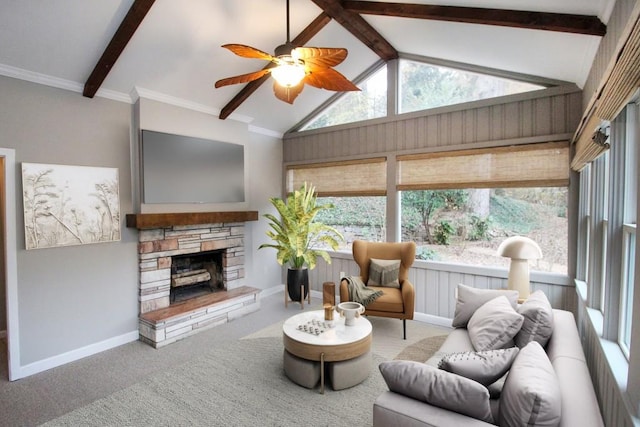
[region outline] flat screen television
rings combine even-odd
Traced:
[[[142,130],[141,140],[142,200],[144,204],[205,203],[245,202],[244,172],[244,145],[146,130]]]

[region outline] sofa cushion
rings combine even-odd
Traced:
[[[365,315],[367,311],[378,311],[390,313],[401,313],[404,311],[404,307],[401,289],[386,287],[372,287],[370,288],[382,292],[382,295],[365,307]]]
[[[517,307],[518,291],[512,290],[479,289],[460,284],[457,286],[457,297],[456,304],[452,326],[456,328],[466,327],[469,320],[476,310],[488,301],[499,296],[506,296],[514,310]]]
[[[509,369],[518,352],[518,347],[513,347],[508,349],[502,349],[474,352],[467,352],[455,353],[444,356],[441,360],[438,366],[441,369],[460,375],[478,382],[486,386],[493,384],[505,374]]]
[[[561,392],[556,374],[542,346],[537,341],[532,341],[521,349],[513,363],[505,382],[500,399],[499,418],[499,425],[512,426],[520,425],[533,426],[557,426],[561,419]]]
[[[525,317],[521,329],[514,339],[515,343],[520,349],[532,341],[538,341],[544,348],[551,337],[553,330],[553,311],[551,305],[546,296],[540,289],[531,294],[523,304],[518,307],[517,311]]]
[[[510,303],[505,296],[500,296],[487,302],[475,311],[468,323],[467,327],[471,341],[476,351],[480,351],[504,348],[512,345],[512,340],[521,328],[524,318],[512,308]]]
[[[401,260],[385,260],[372,258],[370,262],[369,275],[367,286],[376,286],[397,288],[401,287],[398,279]]]
[[[382,362],[379,366],[380,372],[391,391],[446,409],[450,410],[492,423],[493,418],[489,401],[489,392],[482,384],[464,377],[418,362],[397,360]]]

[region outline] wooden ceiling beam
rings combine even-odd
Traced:
[[[100,58],[86,82],[83,91],[83,96],[93,98],[117,60],[150,9],[156,0],[135,0],[128,12]]]
[[[410,18],[435,20],[465,23],[479,24],[561,32],[599,36],[604,36],[606,32],[606,27],[597,16],[525,11],[433,5],[344,0],[341,5],[345,10],[355,15],[360,14],[366,14]],[[317,4],[322,3],[335,3],[335,1],[313,1]]]
[[[398,51],[359,14],[345,8],[340,0],[311,0],[326,13],[334,19],[363,43],[376,53],[382,59],[386,61],[398,58]]]
[[[219,115],[220,120],[225,119],[234,111],[254,92],[271,76],[267,74],[256,80],[252,81],[245,85],[233,99],[223,107]],[[302,46],[309,42],[313,36],[314,36],[331,21],[331,17],[323,12],[313,20],[300,34],[291,41],[295,46]],[[271,68],[276,65],[271,62],[262,69],[265,69]]]

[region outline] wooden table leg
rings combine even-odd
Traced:
[[[320,370],[321,382],[320,393],[324,395],[325,387],[325,375],[324,370],[325,372],[324,365],[324,353],[320,353]]]

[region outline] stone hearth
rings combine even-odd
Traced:
[[[140,339],[157,348],[184,338],[200,331],[229,321],[259,309],[259,290],[244,285],[244,221],[257,219],[257,212],[247,212],[225,213],[172,214],[147,214],[127,215],[127,226],[139,229],[139,288],[140,320],[139,327]],[[222,254],[222,266],[223,289],[217,292],[172,304],[170,300],[172,257],[220,250]],[[206,222],[220,219],[231,222]]]

